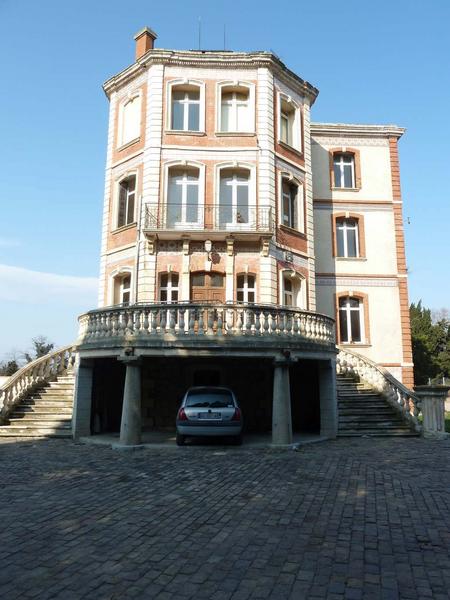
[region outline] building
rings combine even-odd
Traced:
[[[271,431],[274,443],[290,443],[293,430],[316,431],[333,438],[337,431],[336,377],[336,344],[387,369],[400,381],[412,386],[412,362],[397,143],[404,131],[400,127],[310,123],[310,111],[319,91],[287,68],[272,52],[180,51],[154,48],[156,34],[146,27],[136,35],[136,61],[103,85],[110,104],[98,309],[80,317],[79,362],[73,423],[75,437],[120,429],[122,444],[139,444],[141,429],[173,427],[177,406],[186,387],[195,383],[232,385],[240,398],[249,431]]]

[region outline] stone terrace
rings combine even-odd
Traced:
[[[2,484],[0,490],[0,598],[120,599],[136,598],[164,600],[196,598],[244,600],[250,598],[291,599],[442,599],[450,597],[450,442],[418,439],[365,439],[324,442],[303,447],[297,452],[228,447],[223,445],[170,448],[124,453],[101,447],[85,446],[64,440],[21,442],[0,441]]]

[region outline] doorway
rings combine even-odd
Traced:
[[[205,272],[204,271],[191,273],[191,300],[195,302],[212,302],[225,303],[225,276],[223,273],[213,272]]]

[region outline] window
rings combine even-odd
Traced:
[[[301,151],[301,133],[300,108],[290,99],[280,95],[279,98],[279,126],[278,139],[285,144]]]
[[[358,220],[354,218],[336,218],[336,235],[337,257],[359,257],[359,249]]]
[[[141,114],[141,97],[139,94],[129,99],[121,105],[119,113],[119,126],[118,145],[121,146],[129,143],[139,138],[140,136]]]
[[[334,188],[355,188],[355,164],[354,155],[350,153],[335,153],[333,157]]]
[[[114,304],[128,305],[131,300],[131,276],[130,272],[125,274],[116,276],[114,279]]]
[[[298,188],[295,184],[291,184],[288,180],[283,179],[282,186],[282,224],[292,228],[297,228],[298,224],[297,213],[297,200]]]
[[[174,272],[168,273],[162,273],[160,276],[160,283],[159,298],[160,302],[165,302],[169,303],[178,302],[179,284],[179,274]]]
[[[250,220],[249,193],[249,178],[250,172],[245,169],[221,169],[220,174],[219,220],[219,225],[231,225],[248,224]]]
[[[167,227],[174,227],[188,224],[197,225],[201,223],[201,218],[199,200],[199,169],[189,167],[189,168],[172,167],[169,170],[167,194]]]
[[[249,132],[253,131],[254,127],[252,120],[252,112],[250,104],[250,92],[248,88],[244,87],[228,86],[223,86],[221,90],[220,123],[220,132]]]
[[[364,308],[362,299],[351,296],[346,296],[339,298],[339,321],[340,343],[361,343],[364,339]]]
[[[172,130],[187,131],[200,131],[200,91],[198,87],[194,86],[180,86],[172,87],[172,93],[171,116],[170,127]]]
[[[256,277],[252,274],[241,274],[237,276],[237,287],[236,296],[237,302],[250,303],[255,303],[255,283]]]
[[[118,207],[117,228],[132,224],[135,220],[135,207],[136,185],[136,176],[132,175],[119,182],[119,194]]]
[[[306,283],[304,277],[295,271],[285,271],[281,273],[282,278],[281,281],[281,304],[288,307],[304,309],[306,308]]]

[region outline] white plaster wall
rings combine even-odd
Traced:
[[[372,140],[370,145],[363,140],[357,140],[350,138],[321,139],[316,137],[312,145],[313,194],[316,199],[339,199],[392,200],[392,191],[389,148],[387,140]],[[357,191],[330,191],[330,176],[329,149],[334,147],[351,147],[360,150],[361,178],[361,189]]]
[[[333,210],[329,207],[314,208],[314,232],[316,252],[317,273],[333,273],[384,274],[397,274],[396,247],[393,209],[381,210],[369,209],[362,207],[340,205]],[[364,216],[366,259],[359,259],[333,258],[332,253],[332,222],[331,217],[332,213],[341,213],[347,211],[360,214]]]

